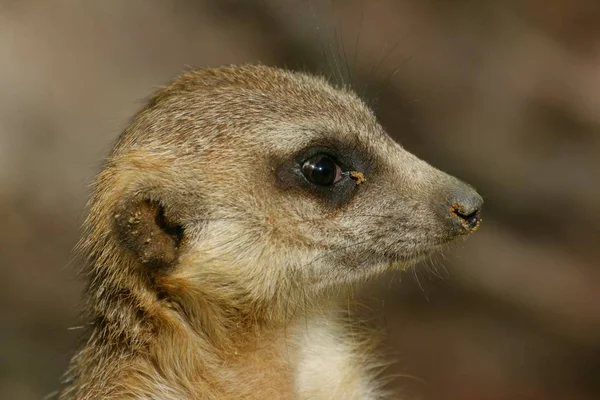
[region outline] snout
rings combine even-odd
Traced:
[[[481,222],[481,211],[483,204],[483,199],[472,187],[460,181],[456,181],[449,190],[448,202],[444,206],[443,214],[450,227],[460,234],[472,233],[478,228]]]

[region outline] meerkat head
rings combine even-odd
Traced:
[[[285,301],[299,293],[317,293],[377,274],[391,267],[409,264],[454,239],[474,231],[480,223],[481,197],[469,186],[421,161],[392,140],[378,123],[371,110],[351,91],[332,87],[323,79],[262,66],[248,66],[201,70],[185,74],[169,86],[159,91],[120,137],[96,185],[83,246],[93,260],[92,281],[97,283],[98,300],[106,290],[123,290],[119,285],[143,292],[153,298],[177,297],[196,302],[209,295],[215,301],[254,304]]]

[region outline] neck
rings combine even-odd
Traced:
[[[292,288],[280,288],[281,295],[275,295],[267,301],[253,300],[250,293],[212,285],[198,285],[189,280],[172,274],[159,279],[150,285],[132,275],[128,279],[111,280],[114,276],[102,269],[94,269],[88,294],[91,314],[94,324],[91,338],[73,366],[73,376],[104,376],[96,385],[107,393],[111,390],[112,375],[130,376],[136,390],[157,391],[160,385],[188,388],[183,393],[189,393],[190,387],[203,393],[216,393],[215,398],[227,397],[227,387],[239,387],[239,382],[252,381],[252,390],[263,387],[289,387],[292,375],[290,357],[294,357],[294,348],[305,331],[304,326],[316,315],[328,314],[334,307],[334,301],[323,294],[313,295],[310,301]],[[82,378],[73,380],[72,390],[90,390],[77,387]],[[248,392],[248,398],[256,394]]]
[[[239,351],[246,345],[251,345],[259,338],[285,329],[296,320],[305,318],[333,306],[333,300],[324,293],[312,293],[310,299],[306,297],[306,293],[293,288],[279,287],[278,292],[269,297],[258,298],[255,294],[234,285],[227,286],[211,284],[204,279],[202,284],[195,284],[185,279],[170,276],[160,280],[161,286],[165,288],[168,294],[168,306],[177,316],[191,331],[215,349]]]
[[[240,351],[242,347],[250,346],[259,338],[284,329],[295,321],[319,313],[324,313],[335,307],[335,299],[325,293],[311,293],[310,299],[303,291],[281,287],[278,293],[265,300],[258,300],[253,294],[231,285],[225,288],[208,284],[200,285],[176,275],[170,275],[159,278],[151,285],[146,279],[122,278],[115,282],[110,279],[111,275],[97,272],[91,282],[102,282],[96,285],[90,284],[88,291],[88,302],[90,314],[96,330],[110,331],[109,337],[115,340],[123,340],[128,347],[133,343],[144,345],[156,339],[157,335],[184,334],[201,341],[216,351]]]

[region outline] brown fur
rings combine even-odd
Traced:
[[[368,344],[347,331],[338,301],[351,285],[386,270],[391,265],[410,263],[463,233],[469,233],[471,226],[448,210],[463,209],[462,201],[481,200],[471,188],[412,156],[387,136],[367,107],[349,90],[332,87],[323,79],[262,66],[240,66],[188,72],[155,95],[122,134],[97,179],[79,249],[86,256],[88,285],[85,296],[90,327],[86,343],[72,361],[61,399],[154,399],[381,398],[373,371],[379,364],[369,358]],[[298,172],[298,158],[315,146],[335,152],[350,165],[334,191],[312,186]]]

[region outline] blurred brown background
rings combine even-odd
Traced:
[[[396,377],[389,386],[430,400],[600,399],[600,83],[600,1],[592,0],[423,1],[419,0],[265,0],[145,1],[1,0],[0,5],[0,264],[1,268],[0,393],[1,399],[40,399],[54,390],[77,340],[77,305],[82,285],[76,275],[78,262],[69,263],[71,249],[77,240],[89,183],[115,138],[152,90],[189,66],[212,66],[231,63],[257,62],[327,74],[351,83],[371,102],[384,126],[411,152],[475,185],[486,199],[485,222],[478,234],[445,253],[432,264],[415,271],[387,276],[369,288],[376,325],[389,332],[382,351],[400,360],[389,372]]]

